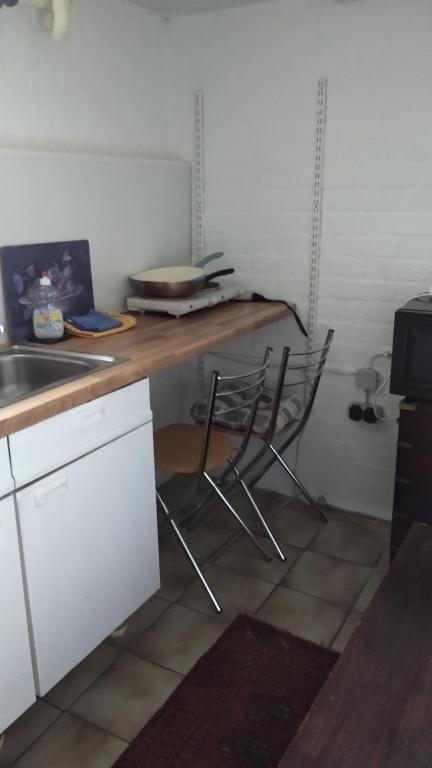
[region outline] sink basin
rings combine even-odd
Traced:
[[[123,362],[125,358],[44,349],[36,346],[11,345],[0,350],[0,407],[4,406],[55,387],[70,381]]]

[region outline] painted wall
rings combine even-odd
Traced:
[[[192,157],[192,93],[195,88],[203,89],[205,102],[206,248],[222,248],[248,288],[297,302],[304,316],[307,308],[311,222],[315,98],[317,78],[327,77],[329,86],[319,321],[337,330],[331,366],[348,370],[367,365],[371,356],[391,347],[393,315],[398,305],[432,283],[432,200],[430,127],[432,119],[432,47],[430,43],[432,8],[429,0],[361,0],[343,8],[331,0],[287,0],[180,19],[171,22],[171,147],[185,157]],[[391,509],[396,437],[395,423],[357,424],[346,420],[347,403],[361,398],[351,375],[328,373],[324,378],[317,407],[302,445],[299,471],[314,492],[341,506],[389,518]],[[278,347],[285,340],[297,346],[302,342],[292,321],[279,330],[260,335],[262,343],[271,338]],[[395,412],[397,399],[382,398],[388,414]],[[388,363],[381,360],[381,369],[386,372]]]
[[[189,255],[189,170],[186,165],[126,160],[103,160],[103,155],[148,158],[168,158],[166,92],[166,21],[122,0],[73,0],[71,31],[65,42],[52,43],[36,11],[20,6],[0,10],[0,163],[3,191],[0,213],[0,244],[86,238],[90,240],[96,300],[101,307],[120,307],[127,292],[127,275],[156,262],[183,260]],[[152,382],[152,404],[157,422],[178,418],[178,370],[157,378]],[[5,318],[0,290],[0,319]],[[49,157],[39,150],[59,153]]]
[[[159,17],[122,0],[73,0],[70,34],[63,43],[52,43],[36,11],[23,6],[1,9],[0,40],[0,102],[1,106],[0,145],[5,146],[117,154],[166,156],[165,29],[166,23]]]

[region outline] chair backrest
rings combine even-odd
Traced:
[[[243,417],[241,426],[242,440],[239,451],[243,454],[252,433],[259,403],[264,387],[269,366],[272,348],[266,347],[261,366],[245,374],[222,376],[215,370],[212,374],[207,411],[203,429],[203,438],[199,469],[199,473],[203,472],[206,466],[212,426],[215,414],[219,416],[241,412]]]
[[[309,418],[316,395],[321,377],[330,349],[334,333],[333,329],[329,329],[322,347],[302,353],[292,353],[289,347],[284,347],[276,385],[272,411],[267,430],[264,436],[264,441],[271,442],[275,434],[277,419],[282,398],[285,392],[291,388],[304,387],[305,397],[301,416],[298,421],[296,428],[292,431],[292,441],[303,430]],[[291,375],[293,380],[287,381],[287,374]]]

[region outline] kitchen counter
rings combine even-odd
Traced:
[[[199,311],[178,319],[162,315],[147,315],[138,317],[136,328],[123,333],[96,340],[70,338],[50,348],[57,351],[68,350],[129,358],[125,361],[112,367],[67,383],[0,409],[0,438],[9,435],[69,409],[161,371],[169,367],[195,357],[228,341],[287,317],[292,313],[281,303],[266,303],[234,302]]]

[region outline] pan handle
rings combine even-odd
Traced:
[[[204,285],[206,285],[212,280],[217,277],[233,274],[235,270],[233,269],[235,268],[225,268],[227,269],[220,270],[206,275]]]
[[[207,264],[212,261],[220,258],[224,256],[224,252],[215,252],[217,253],[210,254],[204,257],[198,261],[195,265],[197,267],[203,267]]]

